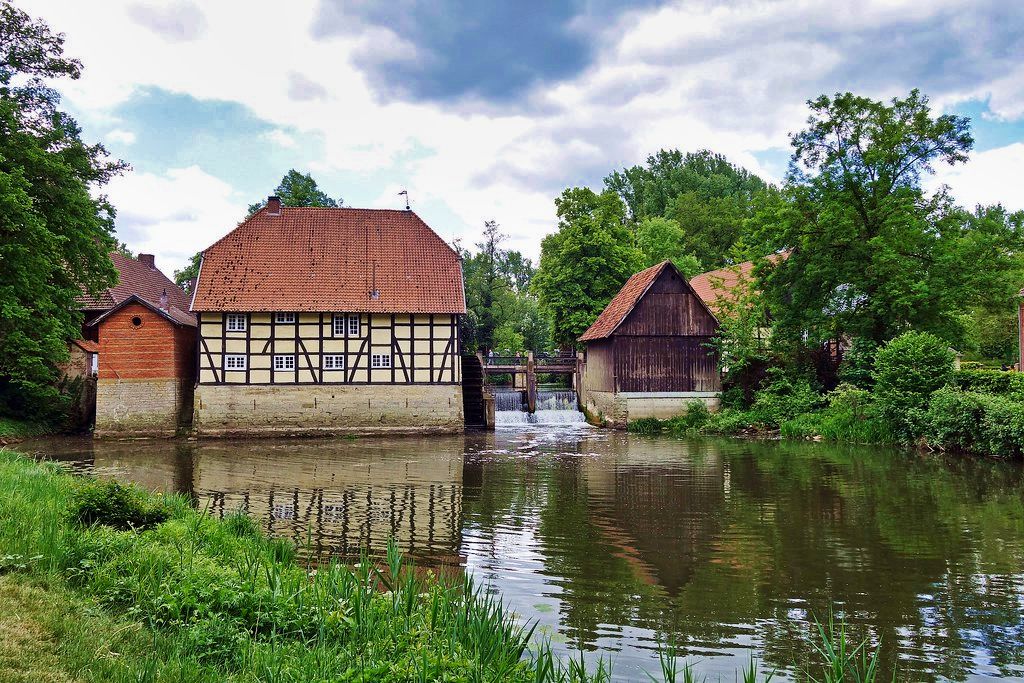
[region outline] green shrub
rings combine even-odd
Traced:
[[[945,448],[972,450],[983,446],[985,439],[982,426],[986,408],[985,396],[979,393],[963,391],[952,387],[945,387],[934,392],[930,399],[927,417],[929,441]]]
[[[709,420],[699,431],[708,434],[728,435],[737,434],[752,429],[758,429],[762,427],[757,421],[756,417],[752,412],[732,409],[724,409],[710,415]]]
[[[793,378],[787,375],[779,368],[771,368],[768,373],[768,379],[764,387],[757,392],[750,412],[755,416],[755,422],[771,426],[777,426],[800,415],[813,412],[821,405],[822,399],[805,378]]]
[[[1024,451],[1024,402],[1016,401],[1004,396],[977,392],[970,392],[951,387],[937,390],[931,398],[927,415],[929,440],[937,446],[1008,458],[1021,456]]]
[[[652,434],[661,432],[663,428],[662,421],[655,418],[640,418],[640,419],[629,421],[627,425],[627,431],[639,434]]]
[[[780,436],[787,438],[807,439],[819,435],[819,426],[821,415],[818,413],[805,413],[785,422],[780,425]]]
[[[995,370],[975,369],[961,369],[954,372],[954,382],[956,386],[965,391],[1004,395],[1014,395],[1024,398],[1024,373]]]
[[[858,338],[853,341],[851,346],[843,356],[838,375],[840,382],[864,389],[871,389],[874,383],[873,372],[875,359],[878,349],[877,345],[873,340]]]
[[[1017,458],[1024,455],[1024,402],[1015,401],[999,396],[988,396],[986,400],[986,407],[982,425],[982,429],[987,449],[986,454],[1008,458]]]
[[[667,428],[674,433],[684,433],[701,429],[711,418],[711,414],[704,402],[695,400],[688,403],[686,413],[673,418],[667,421]]]
[[[168,519],[169,513],[167,507],[138,489],[111,481],[90,480],[78,487],[73,496],[70,507],[70,517],[84,526],[103,525],[122,530],[133,529],[148,529]]]
[[[912,439],[924,433],[925,415],[931,393],[952,382],[954,371],[954,354],[943,340],[928,333],[908,332],[888,342],[876,355],[874,374],[875,387],[874,394],[880,414],[900,438]]]

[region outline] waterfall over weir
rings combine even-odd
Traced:
[[[585,422],[585,417],[578,409],[578,402],[575,390],[538,390],[535,414],[527,413],[525,392],[512,390],[496,390],[494,395],[495,405],[495,426],[536,424],[547,425],[581,423]]]

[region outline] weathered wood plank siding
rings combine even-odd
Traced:
[[[611,392],[615,390],[615,378],[614,349],[612,340],[599,340],[587,344],[586,355],[585,374],[583,380],[588,391],[604,391]]]
[[[614,341],[615,357],[616,392],[658,392],[719,391],[721,387],[715,354],[708,346],[712,336],[617,336]]]
[[[613,335],[615,391],[624,392],[655,392],[720,391],[720,381],[716,354],[709,344],[719,328],[717,322],[690,287],[673,269],[666,269],[650,287]],[[588,365],[591,350],[588,346]]]

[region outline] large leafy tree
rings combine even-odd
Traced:
[[[794,151],[785,191],[760,207],[758,218],[763,227],[764,242],[775,249],[789,250],[789,257],[761,270],[762,282],[780,341],[811,344],[852,336],[881,343],[910,328],[933,332],[955,345],[962,340],[964,313],[982,301],[1021,251],[1019,226],[1007,221],[983,220],[956,207],[943,189],[928,195],[920,182],[936,163],[963,163],[973,145],[968,119],[953,115],[932,116],[927,98],[916,91],[886,103],[846,93],[812,100],[806,129],[792,136]]]
[[[625,204],[631,225],[638,229],[647,220],[665,218],[677,224],[680,232],[674,254],[664,256],[671,259],[691,257],[711,269],[729,263],[731,249],[745,233],[745,221],[749,216],[752,199],[769,188],[759,177],[731,163],[722,155],[705,150],[684,154],[679,150],[663,150],[648,157],[645,165],[639,165],[613,172],[605,178],[605,187],[619,195]]]
[[[280,183],[275,189],[274,194],[280,198],[284,206],[291,207],[327,207],[336,208],[343,203],[342,199],[335,200],[320,189],[315,179],[308,173],[303,173],[291,168],[282,178]],[[266,203],[265,199],[249,205],[248,214],[251,215],[261,209]]]
[[[84,143],[75,120],[59,110],[58,93],[45,85],[43,78],[79,78],[82,64],[63,55],[63,35],[53,33],[43,21],[36,20],[7,2],[0,2],[0,411],[32,417],[52,417],[59,413],[63,400],[54,385],[59,378],[59,366],[67,357],[67,340],[78,336],[82,318],[75,301],[83,289],[94,293],[116,282],[116,273],[108,254],[119,245],[113,237],[114,210],[104,196],[90,192],[127,167],[123,162],[110,160],[103,146]]]
[[[564,191],[555,203],[559,220],[557,232],[544,237],[539,267],[532,284],[542,306],[552,318],[554,342],[564,346],[572,346],[631,275],[643,266],[644,256],[632,243],[631,234],[625,223],[626,215],[625,205],[615,192],[608,191],[598,194],[587,188],[572,188]]]
[[[698,259],[687,251],[685,246],[686,236],[678,222],[662,217],[655,217],[642,220],[634,229],[635,244],[643,255],[645,268],[670,259],[685,277],[692,277],[702,271],[702,266]]]
[[[549,321],[540,309],[535,296],[528,289],[534,270],[533,263],[518,251],[505,249],[501,246],[506,238],[495,221],[487,221],[484,228],[483,239],[475,245],[476,253],[459,249],[462,259],[470,327],[465,337],[468,348],[517,352],[532,350],[544,351],[549,347]]]

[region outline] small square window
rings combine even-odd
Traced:
[[[275,323],[283,323],[290,324],[295,322],[296,318],[294,312],[277,312],[275,316]]]
[[[247,324],[246,314],[242,313],[229,313],[226,317],[227,332],[246,332]]]
[[[246,356],[238,354],[230,354],[225,356],[225,370],[246,370]]]
[[[391,356],[388,354],[371,354],[371,368],[391,368]]]
[[[275,355],[273,359],[273,366],[275,370],[293,370],[295,367],[295,355]]]
[[[324,364],[323,366],[325,370],[341,370],[345,368],[344,355],[339,354],[324,355]]]

